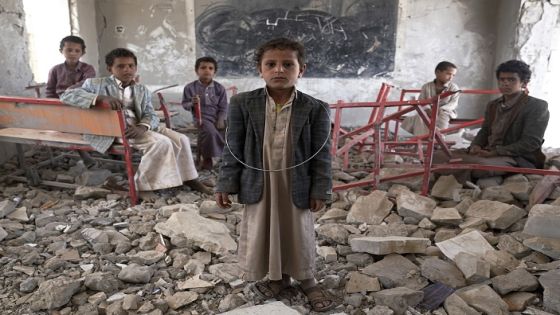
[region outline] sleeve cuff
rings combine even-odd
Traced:
[[[151,130],[151,126],[149,124],[145,123],[138,123],[138,125],[146,126],[147,128],[147,130]]]

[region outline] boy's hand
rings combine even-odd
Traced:
[[[498,155],[496,151],[494,150],[480,150],[478,154],[481,157],[494,157]]]
[[[192,97],[192,102],[195,107],[198,104],[200,104],[200,97],[197,95],[196,95]]]
[[[323,209],[325,205],[324,201],[322,200],[311,198],[310,203],[310,210],[311,212],[315,212],[319,211]]]
[[[131,126],[127,127],[126,132],[125,130],[125,135],[127,139],[135,139],[141,136],[146,132],[148,128],[146,126],[142,125],[138,125],[136,126]]]
[[[229,198],[229,193],[225,192],[216,192],[214,196],[215,196],[215,200],[217,204],[219,207],[224,209],[226,208],[230,208],[232,204],[231,200]]]
[[[102,95],[98,95],[97,98],[97,102],[103,102],[108,103],[111,107],[112,110],[121,110],[123,107],[122,101],[117,98],[110,96]]]
[[[222,130],[225,129],[226,125],[225,124],[225,120],[223,119],[219,119],[216,121],[216,125],[215,125],[218,130]]]
[[[481,146],[477,145],[471,145],[471,147],[469,149],[468,153],[471,155],[478,155],[481,150],[482,150]]]

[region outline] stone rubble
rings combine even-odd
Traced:
[[[0,182],[0,314],[186,314],[190,315],[209,314],[315,314],[302,292],[297,290],[274,301],[255,300],[244,280],[236,255],[243,206],[234,202],[233,207],[225,210],[217,207],[211,196],[204,196],[183,187],[147,194],[140,205],[131,207],[126,194],[106,187],[107,181],[126,187],[127,180],[121,167],[105,163],[102,168],[87,170],[79,162],[66,158],[56,165],[37,169],[43,179],[77,184],[76,190],[37,186],[8,181]],[[451,175],[436,179],[428,197],[419,195],[419,179],[404,179],[380,185],[378,190],[354,189],[335,193],[327,209],[315,214],[317,280],[327,290],[340,299],[341,304],[328,314],[371,315],[405,314],[409,315],[500,314],[559,314],[560,307],[560,189],[555,189],[542,204],[528,205],[532,189],[544,177],[536,175],[519,175],[481,179],[464,187]],[[424,290],[436,284],[455,289],[454,294],[440,298],[443,303],[430,310],[423,309]],[[367,172],[344,172],[335,160],[336,179],[349,182],[370,177]],[[26,160],[44,160],[48,153],[40,148],[26,152]],[[0,167],[0,178],[18,169],[14,160]],[[203,172],[201,176],[205,182],[215,182],[215,173]],[[372,159],[352,157],[351,165],[358,166]],[[398,174],[403,170],[385,169],[384,174]],[[12,201],[17,197],[22,199],[17,204]]]

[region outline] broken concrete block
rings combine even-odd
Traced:
[[[408,253],[425,253],[426,248],[431,244],[430,240],[425,238],[418,238],[394,236],[389,236],[385,237],[360,237],[351,239],[350,244],[354,252],[365,252],[376,255],[385,255],[395,253],[401,254]]]
[[[471,218],[467,218],[458,226],[463,230],[468,229],[472,229],[481,231],[485,231],[488,227],[486,223],[486,220],[482,218],[478,218],[472,217]]]
[[[336,208],[332,208],[328,210],[318,219],[318,222],[322,222],[342,220],[346,220],[347,214],[348,216],[348,211],[342,209]]]
[[[502,186],[507,190],[517,199],[523,201],[528,201],[531,191],[533,187],[527,178],[522,174],[517,174],[507,177],[503,182]]]
[[[501,315],[508,315],[509,313],[507,304],[503,301],[499,295],[487,285],[473,285],[456,291],[456,294],[460,297],[470,306],[477,310],[486,314]]]
[[[552,258],[556,259],[560,259],[560,239],[556,239],[539,237],[533,237],[523,241],[523,245],[524,245],[534,250],[542,253]]]
[[[209,219],[203,217],[198,214],[198,209],[193,205],[185,205],[179,204],[175,206],[183,211],[173,213],[167,221],[156,224],[154,228],[157,232],[162,234],[171,238],[178,236],[182,236],[193,242],[193,244],[207,251],[217,254],[224,254],[237,250],[237,244],[230,235],[230,231],[225,224]]]
[[[455,208],[444,208],[436,207],[434,210],[430,219],[434,223],[446,225],[451,225],[458,226],[462,221],[462,217],[459,213]]]
[[[419,290],[428,285],[428,281],[420,275],[420,268],[406,258],[400,255],[393,254],[386,256],[381,260],[365,267],[362,271],[365,274],[372,276],[377,277],[382,284],[384,288],[391,288],[404,286],[414,290]]]
[[[544,289],[543,296],[543,305],[545,309],[553,312],[560,313],[560,269],[556,269],[547,272],[541,275],[538,280],[541,285]]]
[[[501,176],[496,176],[492,177],[489,177],[481,178],[477,180],[476,185],[482,189],[489,188],[487,187],[500,186],[503,182],[503,177]]]
[[[507,252],[502,250],[491,251],[487,252],[483,259],[489,263],[490,263],[490,272],[492,277],[505,274],[510,272],[514,270],[519,266],[520,262],[514,256]]]
[[[400,216],[405,217],[412,217],[420,220],[424,218],[430,218],[434,209],[436,206],[436,202],[430,198],[419,195],[409,191],[402,191],[397,197],[397,210]]]
[[[347,219],[347,223],[364,223],[376,225],[382,223],[384,218],[389,214],[394,204],[387,198],[385,191],[376,190],[366,196],[360,196],[352,206],[348,214]]]
[[[459,288],[465,286],[466,282],[464,277],[461,271],[453,264],[435,257],[431,257],[424,260],[421,265],[421,272],[423,276],[433,282],[439,282],[453,288]]]
[[[496,201],[480,200],[470,206],[466,213],[466,217],[473,217],[485,219],[489,227],[496,229],[505,229],[507,228],[526,215],[526,211],[516,206]]]
[[[8,233],[4,228],[0,226],[0,242],[4,240],[9,234]]]
[[[499,237],[499,242],[497,246],[498,249],[504,250],[515,256],[517,258],[521,258],[526,256],[531,253],[531,249],[524,245],[520,241],[516,240],[513,236],[506,234]]]
[[[454,261],[457,254],[464,252],[475,256],[481,258],[485,257],[489,251],[496,251],[486,240],[480,233],[481,232],[475,230],[455,237],[451,239],[441,242],[435,244],[442,252],[445,256]]]
[[[458,182],[453,175],[442,175],[437,180],[432,188],[431,192],[431,196],[439,199],[446,200],[454,200],[454,196],[459,194],[456,192],[464,186]]]
[[[418,304],[422,301],[424,294],[422,291],[413,290],[409,288],[405,287],[396,287],[398,288],[389,289],[380,291],[373,294],[376,305],[383,305],[387,306],[393,310],[396,315],[404,315],[408,307],[412,307]]]
[[[299,315],[300,313],[294,309],[290,307],[279,301],[274,302],[261,305],[252,306],[244,308],[238,308],[220,315],[260,315],[264,314],[273,315]]]
[[[556,206],[545,204],[538,204],[533,206],[529,212],[528,217],[523,232],[530,235],[547,238],[560,239],[560,229],[558,228],[560,225],[560,206]]]
[[[327,223],[320,226],[316,229],[317,234],[322,237],[328,240],[333,241],[339,244],[346,244],[348,237],[350,233],[342,225],[338,224],[331,223]]]
[[[80,186],[75,190],[74,197],[77,199],[99,198],[105,198],[109,193],[110,195],[111,191],[103,188],[98,187]]]
[[[519,268],[507,274],[498,276],[492,278],[492,286],[496,292],[497,292],[501,295],[516,291],[533,291],[537,289],[539,285],[536,277],[531,274],[523,268]]]
[[[335,248],[328,246],[321,246],[317,248],[317,254],[325,259],[325,262],[332,262],[337,261],[337,253],[335,249]]]
[[[469,254],[465,252],[461,252],[456,255],[454,261],[459,269],[463,274],[468,283],[479,283],[484,281],[490,278],[490,273],[491,265],[487,262],[481,258],[474,255]]]
[[[104,169],[96,169],[94,170],[88,170],[84,171],[78,176],[77,176],[75,180],[77,184],[84,186],[97,186],[102,185],[112,174],[110,170]]]
[[[371,292],[376,292],[382,289],[377,278],[362,274],[358,272],[350,272],[350,278],[347,282],[345,288],[347,293]]]
[[[461,297],[454,293],[447,298],[444,303],[444,307],[448,314],[474,315],[480,315],[480,313],[473,308],[468,305]]]
[[[524,311],[527,307],[529,305],[536,301],[538,297],[535,293],[523,292],[514,292],[506,295],[502,297],[508,306],[508,310],[511,312],[520,312]]]
[[[515,201],[514,197],[505,187],[501,186],[491,186],[493,187],[488,187],[484,189],[483,189],[481,194],[480,199],[486,200],[497,201],[505,203],[511,203]]]

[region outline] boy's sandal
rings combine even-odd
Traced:
[[[340,300],[336,297],[318,285],[303,291],[307,297],[308,300],[313,310],[317,312],[323,312],[331,310],[338,306],[340,304]]]
[[[283,289],[281,286],[275,287],[270,280],[261,280],[263,281],[258,281],[254,283],[252,290],[257,296],[265,300],[275,298],[281,293]]]

